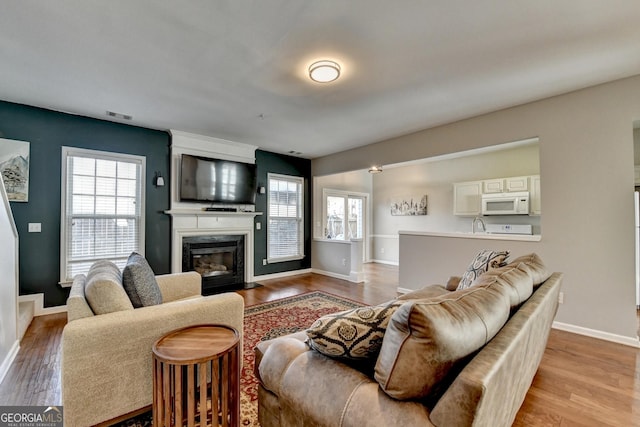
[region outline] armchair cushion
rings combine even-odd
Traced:
[[[134,308],[140,308],[138,307],[157,305],[162,303],[162,295],[153,271],[144,257],[134,251],[129,257],[122,274],[124,288]]]
[[[118,311],[129,310],[133,310],[133,306],[122,285],[122,276],[119,269],[114,263],[105,260],[101,260],[94,263],[87,274],[85,286],[85,297],[94,314],[105,314]]]

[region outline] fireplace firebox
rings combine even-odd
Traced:
[[[202,294],[205,295],[232,290],[243,289],[245,280],[244,274],[244,239],[245,235],[211,235],[203,236],[182,237],[182,271],[197,271],[202,277]]]

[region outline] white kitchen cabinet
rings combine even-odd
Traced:
[[[541,215],[541,204],[540,181],[540,175],[530,176],[530,215]]]
[[[501,178],[494,179],[486,180],[482,181],[483,185],[483,193],[500,193],[504,191],[504,185],[505,179]]]
[[[454,215],[463,216],[477,216],[481,214],[481,200],[483,181],[474,181],[470,182],[454,183]]]
[[[530,176],[522,176],[520,177],[511,177],[505,179],[505,192],[518,192],[529,191],[529,184]]]

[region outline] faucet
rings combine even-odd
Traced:
[[[476,232],[476,223],[479,223],[480,227],[480,229],[482,232],[486,232],[486,225],[483,220],[483,219],[479,217],[475,217],[472,223],[472,233],[475,234]]]

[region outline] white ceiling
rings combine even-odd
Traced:
[[[640,0],[315,0],[133,0],[0,0],[0,99],[109,120],[107,110],[134,116],[132,121],[114,120],[156,129],[174,129],[256,145],[274,152],[300,151],[303,157],[313,158],[438,125],[640,73]],[[308,65],[318,59],[332,59],[342,64],[342,77],[332,84],[311,83],[306,74]]]

